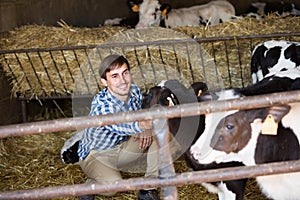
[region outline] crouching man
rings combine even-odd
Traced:
[[[147,161],[145,172],[145,177],[158,177],[158,160],[157,145],[152,135],[152,121],[141,121],[139,122],[133,122],[122,124],[118,124],[87,128],[84,130],[82,138],[79,142],[77,151],[79,158],[79,164],[84,172],[89,178],[85,183],[99,183],[103,184],[120,180],[122,179],[121,170],[137,161],[144,156]],[[120,112],[132,111],[141,109],[142,99],[142,95],[138,86],[132,83],[130,72],[130,67],[128,61],[125,57],[118,55],[109,55],[103,59],[100,65],[99,70],[101,81],[105,88],[95,95],[91,105],[90,116],[110,114]],[[138,199],[143,200],[159,200],[159,196],[156,188],[139,190]],[[78,197],[80,199],[94,199],[94,195],[86,195]],[[110,196],[116,193],[105,194],[104,195]]]

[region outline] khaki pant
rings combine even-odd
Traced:
[[[152,143],[146,151],[139,149],[139,140],[134,142],[133,137],[130,137],[128,140],[122,143],[117,147],[113,149],[103,150],[92,150],[89,154],[84,160],[80,160],[79,163],[83,171],[89,178],[86,183],[102,183],[115,181],[123,179],[121,175],[120,170],[124,170],[124,171],[132,169],[134,172],[145,173],[145,177],[158,177],[158,149],[156,141],[153,139]],[[146,158],[146,163],[143,167],[142,161],[141,163],[142,158]],[[105,194],[106,195],[112,195],[115,193]],[[134,166],[134,169],[130,168]]]

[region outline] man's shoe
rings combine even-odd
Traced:
[[[140,190],[138,194],[138,200],[160,200],[158,193],[159,192],[155,189],[151,189],[153,190]]]
[[[82,200],[94,200],[95,196],[93,195],[82,195],[84,196],[79,196],[79,198],[77,199]]]

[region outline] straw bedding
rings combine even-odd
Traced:
[[[71,132],[64,132],[3,139],[0,140],[0,191],[14,190],[82,183],[86,180],[85,176],[77,165],[64,165],[60,159],[60,151],[63,144],[72,134]],[[65,24],[61,27],[53,27],[30,25],[21,27],[1,35],[0,42],[0,48],[8,50],[35,48],[45,48],[66,46],[89,45],[102,43],[108,38],[115,34],[126,31],[128,29],[117,27],[79,28],[72,27]],[[233,22],[228,22],[217,26],[204,28],[202,27],[180,27],[175,30],[192,38],[224,36],[229,35],[248,35],[299,31],[300,18],[295,17],[291,18],[282,18],[272,15],[261,21],[249,18]],[[1,56],[0,59],[2,65],[13,86],[12,94],[19,92],[24,95],[29,92],[29,96],[35,97],[45,93],[49,95],[53,94],[53,87],[47,87],[50,83],[44,83],[44,88],[29,86],[25,81],[27,75],[31,82],[36,80],[28,75],[32,73],[31,69],[26,73],[18,68],[15,60],[8,57]],[[188,185],[179,187],[178,188],[179,199],[193,199],[197,197],[204,200],[209,199],[217,199],[217,196],[208,192],[199,185]],[[74,90],[74,81],[70,79],[69,72],[62,67],[59,68],[60,74],[64,77],[65,83],[71,83],[63,87],[60,81],[54,83],[56,92],[60,94],[71,94]],[[262,196],[257,187],[255,181],[251,180],[248,184],[245,199],[267,199]],[[219,46],[220,52],[216,52],[220,58],[216,64],[224,80],[224,84],[228,85],[226,77],[227,71],[220,66],[224,65],[224,60],[221,54],[223,45],[220,41]],[[243,53],[243,70],[244,76],[248,78],[250,83],[249,66],[249,48],[247,45]],[[137,191],[132,192],[121,192],[112,198],[102,197],[98,196],[97,199],[136,199]],[[79,69],[77,65],[73,63],[74,55],[64,61],[59,52],[54,52],[58,57],[55,61],[67,62],[71,66],[76,66],[71,73],[77,74]],[[188,170],[182,159],[178,159],[175,163],[176,173],[184,172]],[[33,118],[32,121],[43,120],[49,120],[49,112],[57,117],[57,112],[53,112],[54,107],[52,110],[43,111],[43,115],[39,115],[40,118]],[[155,61],[160,56],[160,52],[153,50],[150,56],[153,62],[159,63],[158,71],[163,69],[162,61]],[[142,63],[147,63],[149,52],[139,51],[138,56]],[[164,62],[173,66],[174,60],[170,51],[164,49],[163,54],[166,54],[169,59]],[[17,80],[11,79],[12,73],[7,67],[5,59],[9,61],[11,65],[17,67],[12,70],[18,78]],[[40,54],[46,63],[50,60],[47,65],[51,71],[50,66],[53,66],[51,59],[47,53]],[[147,70],[152,69],[148,65],[146,71],[150,78],[146,85],[141,85],[145,89],[151,86],[151,80],[153,80],[153,74],[148,74]],[[239,75],[239,66],[236,60],[230,64],[238,66],[237,71],[233,70],[232,79]],[[187,59],[179,54],[179,63],[184,66]],[[20,62],[28,62],[27,55],[20,54]],[[50,73],[53,80],[58,80],[56,70],[48,73]],[[124,174],[125,178],[140,176],[140,174]],[[134,52],[130,51],[125,56],[132,60]],[[232,57],[236,57],[236,50],[228,54]],[[203,45],[206,49],[208,53],[212,53],[210,47]],[[39,71],[40,64],[33,64],[37,71]],[[84,63],[84,56],[78,58],[80,63]],[[137,66],[133,65],[133,71],[138,74]],[[299,38],[292,37],[291,40],[299,41]],[[241,85],[240,80],[234,84]],[[236,46],[236,44],[228,44],[230,46]],[[46,75],[40,74],[41,78]],[[76,199],[72,197],[65,199]],[[140,75],[136,75],[138,80]],[[32,60],[34,63],[39,61]],[[70,109],[70,106],[65,109]],[[187,73],[184,75],[188,77]]]
[[[7,191],[29,189],[76,184],[83,183],[87,179],[78,165],[66,165],[61,162],[59,154],[61,148],[65,140],[71,136],[71,132],[65,133],[55,133],[36,135],[14,138],[9,138],[0,140],[0,170],[1,174],[0,179],[0,191]],[[197,198],[197,199],[210,200],[217,199],[217,195],[209,192],[199,184],[178,186],[178,200],[187,200]],[[247,190],[245,194],[245,200],[249,200],[258,199],[262,200],[266,199],[260,193],[254,180],[248,182]],[[109,200],[113,199],[118,200],[134,200],[137,196],[137,191],[130,191],[126,192],[119,192],[115,197],[109,197],[97,196],[97,200]],[[177,173],[187,172],[188,169],[182,158],[175,162],[174,166]],[[123,178],[131,178],[144,176],[141,174],[123,173]],[[66,197],[65,199],[77,199],[77,197]]]

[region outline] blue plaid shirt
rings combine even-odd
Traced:
[[[117,145],[127,140],[127,136],[139,133],[143,131],[140,127],[138,122],[129,122],[131,123],[109,125],[97,127],[85,128],[83,136],[79,144],[78,153],[80,159],[84,160],[92,149],[97,150],[103,150],[113,148]],[[103,89],[99,93],[95,95],[92,101],[91,110],[89,116],[101,115],[122,112],[137,110],[141,109],[142,99],[142,95],[140,89],[134,84],[132,84],[128,104],[125,103],[112,95],[107,88]]]

